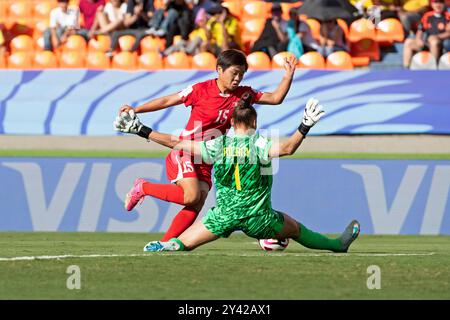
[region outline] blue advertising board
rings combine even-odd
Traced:
[[[316,135],[339,134],[450,134],[450,89],[450,71],[435,71],[383,70],[327,71],[297,70],[290,91],[281,106],[258,106],[260,129],[280,130],[280,136],[292,133],[298,125],[306,101],[311,97],[319,99],[328,113],[310,134]],[[189,70],[168,70],[155,72],[107,70],[101,71],[80,69],[76,70],[52,70],[32,71],[0,70],[0,134],[69,135],[111,136],[118,134],[111,126],[120,106],[124,104],[135,106],[156,98],[179,91],[195,83],[216,77],[216,72]],[[180,106],[140,116],[144,122],[163,132],[180,133],[187,121],[191,109]],[[270,92],[276,89],[283,75],[283,70],[247,72],[242,85],[249,85],[258,90]]]
[[[364,234],[450,234],[450,207],[449,203],[450,171],[450,161],[412,160],[359,160],[337,159],[329,160],[287,159],[274,162],[274,184],[272,194],[273,208],[289,214],[309,227],[321,232],[340,233],[352,219],[359,219]],[[61,158],[0,158],[0,231],[97,231],[120,232],[152,232],[165,231],[181,206],[148,197],[130,213],[123,208],[123,199],[137,177],[143,177],[154,182],[167,183],[164,159]],[[209,195],[201,215],[216,203],[214,190]]]

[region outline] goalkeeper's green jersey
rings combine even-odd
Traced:
[[[267,210],[271,210],[272,167],[269,152],[272,142],[266,138],[256,133],[252,135],[221,136],[213,140],[201,142],[202,158],[206,163],[214,163],[214,176],[217,193],[216,199],[217,203],[217,207],[221,209],[222,213],[231,218],[241,218],[252,216],[256,216]]]

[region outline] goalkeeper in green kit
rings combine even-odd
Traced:
[[[307,102],[301,124],[296,132],[283,142],[276,144],[256,132],[257,122],[257,112],[252,106],[251,95],[244,93],[234,110],[231,121],[235,133],[233,137],[223,135],[210,141],[201,141],[179,140],[178,137],[157,132],[143,125],[132,111],[119,115],[114,124],[117,130],[127,133],[133,133],[170,148],[182,149],[187,152],[201,157],[203,161],[214,164],[214,178],[217,191],[216,207],[211,208],[201,221],[197,221],[177,238],[173,238],[166,242],[156,241],[148,242],[143,251],[187,251],[222,237],[228,237],[232,232],[240,230],[249,236],[258,239],[267,239],[271,238],[282,239],[290,238],[304,246],[313,249],[327,250],[335,252],[347,252],[350,245],[359,236],[360,224],[355,219],[350,223],[340,237],[333,239],[308,229],[288,215],[274,210],[271,205],[271,190],[272,186],[271,159],[293,154],[301,144],[310,129],[325,114],[317,100],[311,99]]]

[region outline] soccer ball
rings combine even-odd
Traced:
[[[280,240],[276,239],[259,239],[258,242],[262,250],[267,251],[281,251],[286,249],[288,245],[289,241],[289,239]]]

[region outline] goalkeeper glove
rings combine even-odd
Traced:
[[[125,133],[137,134],[137,135],[147,139],[152,131],[152,129],[142,124],[139,119],[136,115],[133,109],[127,112],[123,112],[118,116],[114,122],[114,128],[118,131]]]
[[[313,98],[310,98],[306,104],[304,111],[302,122],[298,128],[298,130],[305,138],[309,131],[320,119],[325,113],[322,106],[320,105],[318,100]]]

